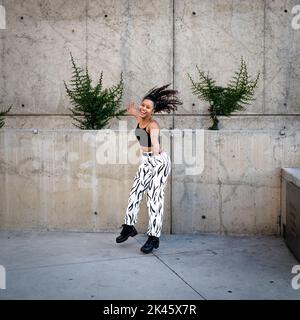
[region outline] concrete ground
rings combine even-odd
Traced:
[[[140,252],[140,248],[147,238],[143,233],[121,244],[115,244],[116,233],[38,232],[16,232],[0,231],[0,264],[6,268],[6,290],[0,290],[0,299],[166,299],[300,299],[300,290],[292,289],[291,282],[294,275],[291,271],[293,265],[300,264],[289,251],[282,238],[270,236],[243,237],[239,236],[225,236],[208,234],[194,235],[162,235],[159,249],[147,255]]]

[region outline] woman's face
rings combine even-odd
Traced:
[[[139,109],[140,113],[140,115],[143,119],[151,117],[154,111],[154,106],[153,101],[152,101],[148,99],[144,99],[141,104]]]

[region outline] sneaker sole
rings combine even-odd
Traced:
[[[137,235],[138,233],[136,230],[134,231],[125,238],[124,239],[120,241],[121,240],[116,240],[117,243],[121,243],[127,241],[130,236],[133,237]]]
[[[159,248],[159,244],[155,246],[150,250],[146,250],[141,248],[141,251],[146,254],[151,253],[155,247],[155,249]]]

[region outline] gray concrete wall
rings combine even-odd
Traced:
[[[280,136],[277,131],[223,131],[217,132],[206,131],[204,155],[206,160],[202,175],[186,176],[182,166],[175,166],[172,191],[174,195],[172,205],[173,229],[174,233],[183,231],[188,233],[199,232],[214,232],[252,234],[273,234],[280,233],[279,218],[281,214],[281,205],[280,194],[281,190],[280,169],[288,163],[296,167],[300,165],[299,150],[299,131]]]
[[[219,83],[225,85],[239,66],[239,59],[243,54],[252,75],[260,70],[262,74],[254,103],[243,112],[237,112],[231,117],[220,117],[220,132],[205,132],[205,169],[202,175],[191,177],[185,175],[180,165],[174,167],[167,199],[164,232],[181,232],[214,231],[240,233],[278,233],[277,219],[280,214],[280,185],[279,172],[281,166],[299,166],[300,92],[299,54],[300,44],[300,31],[291,27],[292,15],[291,10],[298,1],[244,0],[186,0],[118,0],[114,1],[102,0],[0,0],[6,10],[7,28],[0,31],[0,108],[14,104],[10,114],[6,119],[5,130],[1,131],[1,197],[0,228],[38,228],[84,230],[115,230],[123,215],[130,186],[136,167],[131,165],[100,166],[93,163],[94,149],[82,144],[82,132],[73,126],[68,109],[70,104],[63,85],[63,80],[69,81],[71,75],[70,50],[81,67],[87,65],[94,80],[103,70],[106,87],[116,83],[123,70],[125,84],[123,101],[124,105],[133,100],[138,102],[149,88],[169,82],[179,91],[184,104],[175,114],[165,114],[157,116],[161,127],[168,129],[206,129],[210,124],[208,106],[192,95],[187,72],[196,77],[196,64],[205,71],[209,71]],[[21,128],[41,128],[39,135],[32,135],[31,131],[12,131]],[[135,127],[134,119],[124,115],[129,130]],[[140,223],[145,229],[147,214],[144,206]],[[113,119],[108,127],[119,130],[119,120]],[[278,134],[286,126],[286,136]],[[56,132],[44,129],[64,129]],[[65,128],[74,130],[66,134]],[[98,216],[92,213],[99,210]]]
[[[107,154],[113,159],[115,154],[117,159],[128,158],[128,162],[102,163],[105,155],[101,150],[102,141],[93,139],[99,134],[104,136],[105,130],[87,132],[76,130],[42,130],[35,134],[30,130],[0,129],[0,179],[1,183],[0,202],[0,229],[25,229],[95,231],[118,231],[124,217],[129,193],[138,163],[138,145],[132,132],[120,149],[118,144],[110,144]],[[180,164],[177,155],[183,152],[186,142],[180,147],[174,131],[164,131],[164,149],[171,154],[173,166],[172,175],[169,180],[166,191],[163,233],[180,233],[213,232],[244,234],[276,234],[280,232],[279,219],[281,212],[280,192],[281,188],[280,172],[282,167],[300,167],[299,149],[300,131],[288,132],[284,135],[279,135],[277,131],[223,131],[216,132],[205,130],[203,148],[193,150],[198,160],[204,154],[204,168],[197,174],[190,174],[186,169],[192,166],[185,160]],[[142,204],[137,227],[141,232],[146,231],[148,216],[145,200]],[[126,133],[112,131],[113,136],[118,140]]]
[[[125,160],[111,164],[112,158],[105,164],[105,154],[101,152],[105,134],[103,130],[97,132],[103,138],[101,141],[96,131],[71,130],[67,131],[52,130],[42,130],[35,134],[30,130],[23,129],[19,130],[7,129],[0,131],[0,179],[1,183],[0,202],[0,229],[26,229],[94,231],[100,230],[104,231],[119,230],[124,218],[129,193],[138,164],[139,159],[138,155],[139,147],[133,131],[122,147],[116,149],[116,144],[110,144],[109,153],[118,157],[118,152],[128,152],[128,161],[125,153]],[[165,215],[164,232],[169,232],[170,228],[170,187],[165,190]],[[138,226],[147,226],[148,216],[145,199],[142,204]],[[118,141],[122,140],[122,133],[116,133]],[[115,133],[111,132],[111,137]]]
[[[230,118],[221,118],[221,129],[279,129],[284,126],[288,128],[299,127],[299,116],[300,82],[299,65],[300,31],[292,29],[291,22],[294,16],[290,11],[299,1],[263,0],[248,1],[244,0],[227,1],[221,0],[153,0],[119,0],[115,1],[101,0],[54,0],[2,0],[7,16],[7,30],[0,30],[0,106],[14,105],[5,125],[9,128],[74,128],[70,120],[68,108],[70,104],[65,92],[63,80],[70,80],[71,70],[69,55],[71,50],[79,65],[87,64],[94,79],[104,70],[104,84],[108,86],[118,81],[120,72],[124,72],[125,83],[124,104],[131,100],[139,101],[145,92],[153,86],[169,82],[180,91],[184,106],[174,115],[159,116],[162,125],[168,128],[207,128],[209,124],[207,104],[200,101],[191,94],[187,72],[196,77],[196,63],[202,69],[210,72],[220,84],[226,84],[238,67],[240,56],[244,56],[252,76],[260,70],[262,74],[256,96],[256,101],[243,112],[237,112]],[[116,128],[116,122],[112,120],[111,127]]]

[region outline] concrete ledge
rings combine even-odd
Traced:
[[[300,187],[300,168],[296,168],[296,167],[294,168],[282,168],[282,177],[286,180],[293,183],[297,186]]]

